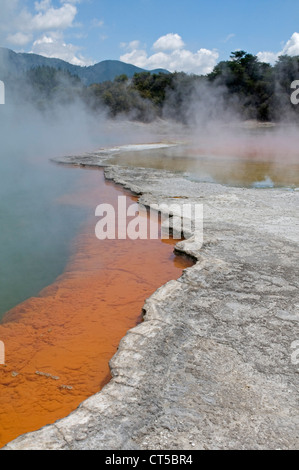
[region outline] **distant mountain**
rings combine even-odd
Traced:
[[[28,70],[41,66],[46,66],[67,71],[73,75],[77,75],[85,85],[89,86],[94,83],[101,83],[105,81],[113,81],[115,77],[120,75],[125,74],[130,78],[136,73],[140,73],[147,70],[116,60],[106,60],[92,66],[84,67],[74,65],[60,59],[48,58],[36,54],[20,53],[16,53],[12,50],[0,47],[0,80],[10,76],[16,77],[20,77]],[[150,70],[150,73],[169,73],[167,70],[161,69]]]

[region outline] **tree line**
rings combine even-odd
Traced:
[[[299,57],[280,56],[274,66],[259,61],[257,57],[244,51],[234,51],[229,60],[219,62],[210,74],[203,76],[181,72],[152,74],[148,72],[139,73],[130,78],[123,74],[110,81],[84,86],[78,77],[70,74],[69,72],[49,67],[37,67],[26,72],[26,88],[23,81],[24,96],[42,109],[46,109],[53,102],[67,103],[80,99],[89,110],[96,112],[105,108],[111,118],[123,115],[131,119],[147,122],[159,117],[172,119],[185,123],[192,119],[195,109],[201,109],[208,119],[212,108],[218,107],[220,101],[223,109],[230,109],[244,120],[253,119],[261,121],[277,121],[287,119],[298,119],[298,108],[292,104],[290,99],[292,82],[299,79]],[[20,85],[16,80],[12,81],[18,89]]]

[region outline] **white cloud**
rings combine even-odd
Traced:
[[[185,45],[181,37],[177,34],[170,33],[166,35],[161,37],[154,43],[153,48],[154,50],[161,51],[171,51],[175,50],[182,49]]]
[[[64,30],[73,26],[78,11],[76,6],[69,3],[64,3],[61,7],[57,8],[53,7],[51,0],[42,0],[39,2],[35,2],[35,13],[32,13],[27,9],[21,5],[19,0],[12,0],[11,6],[8,4],[8,0],[0,0],[1,11],[3,9],[1,12],[0,26],[0,30],[6,31],[11,35],[18,33],[31,33],[56,29],[60,30]]]
[[[64,30],[72,26],[75,18],[77,14],[77,8],[73,5],[69,4],[65,4],[60,8],[55,8],[51,7],[43,11],[39,11],[36,15],[32,17],[30,22],[26,26],[29,30],[36,31],[42,30],[43,31],[56,29],[60,30]]]
[[[21,47],[26,45],[30,42],[32,41],[32,36],[31,34],[27,34],[20,32],[14,34],[10,34],[7,36],[7,40],[8,40],[10,44],[12,44],[16,46],[21,46]]]
[[[36,1],[34,5],[36,11],[45,11],[51,7],[51,0],[41,0],[40,2]]]
[[[225,43],[229,42],[229,41],[235,37],[235,34],[234,33],[230,33],[230,35],[229,33],[223,41]]]
[[[65,4],[63,3],[74,4],[78,4],[82,2],[82,0],[60,0],[60,3]]]
[[[130,51],[136,50],[140,48],[140,41],[136,40],[128,43],[124,42],[121,42],[120,45],[121,48],[126,49]]]
[[[147,61],[148,61],[148,57],[146,51],[141,49],[133,49],[132,51],[125,54],[120,57],[121,61],[135,65],[139,67],[144,67]]]
[[[278,56],[281,54],[277,53],[270,52],[264,51],[266,52],[259,52],[257,55],[258,58],[260,62],[264,62],[272,64],[274,64],[278,58]]]
[[[54,6],[52,0],[38,0],[34,2],[34,11],[29,11],[21,0],[0,0],[1,15],[0,22],[0,42],[10,47],[31,47],[31,52],[48,57],[62,59],[77,65],[91,65],[92,61],[83,57],[80,53],[80,48],[70,43],[66,43],[64,36],[65,32],[78,26],[75,22],[78,12],[77,4],[79,4],[81,0],[60,0],[60,5]],[[103,23],[98,21],[97,26]]]
[[[37,54],[47,57],[52,58],[58,58],[73,64],[81,66],[91,65],[95,63],[94,62],[83,57],[79,52],[80,48],[71,44],[65,43],[64,39],[62,34],[58,32],[52,32],[41,37],[34,41],[31,52]]]
[[[142,68],[149,69],[164,68],[171,72],[178,71],[183,71],[187,73],[205,74],[212,71],[217,62],[219,55],[216,50],[200,49],[194,53],[186,49],[182,39],[178,34],[170,33],[161,37],[154,43],[153,48],[156,52],[149,56],[145,48],[140,48],[140,41],[133,41],[128,44],[122,43],[122,47],[126,47],[129,51],[120,57],[121,61],[133,64]]]
[[[0,9],[1,13],[0,18],[0,35],[1,43],[3,39],[2,36],[6,34],[8,33],[6,32],[14,33],[17,31],[11,31],[10,29],[13,22],[14,24],[16,11],[18,8],[19,4],[19,0],[0,0]]]
[[[295,32],[287,42],[283,49],[282,54],[282,55],[285,54],[292,56],[297,55],[299,55],[299,33]]]
[[[261,61],[267,62],[273,64],[278,60],[279,56],[284,55],[294,56],[299,55],[299,33],[295,32],[294,32],[290,39],[286,42],[282,50],[276,53],[274,52],[267,51],[259,52],[257,55],[258,59]]]
[[[100,20],[96,18],[94,18],[91,23],[91,27],[94,28],[102,28],[104,25],[104,21],[102,20]]]

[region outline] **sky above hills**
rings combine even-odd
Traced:
[[[299,0],[209,0],[29,0],[0,0],[0,45],[21,52],[31,52],[49,57],[60,58],[76,65],[91,65],[106,59],[117,59],[147,69],[163,68],[173,71],[204,74],[210,72],[218,61],[228,59],[232,50],[242,49],[257,55],[262,60],[273,63],[280,54],[299,55]]]

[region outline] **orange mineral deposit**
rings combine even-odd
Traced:
[[[132,203],[133,198],[116,185],[106,182],[102,170],[77,170],[82,172],[86,190],[75,195],[66,196],[59,202],[65,204],[85,205],[90,211],[90,216],[80,234],[74,237],[71,256],[63,274],[51,285],[44,289],[38,297],[30,298],[7,313],[0,325],[0,337],[5,345],[5,365],[0,365],[0,447],[22,434],[36,430],[66,416],[88,397],[100,390],[110,380],[109,361],[115,353],[122,337],[141,320],[141,310],[146,299],[160,286],[172,279],[178,279],[184,268],[191,266],[192,262],[173,253],[175,241],[164,243],[160,240],[98,240],[95,235],[95,207],[102,202],[117,205],[117,197],[126,194]]]

